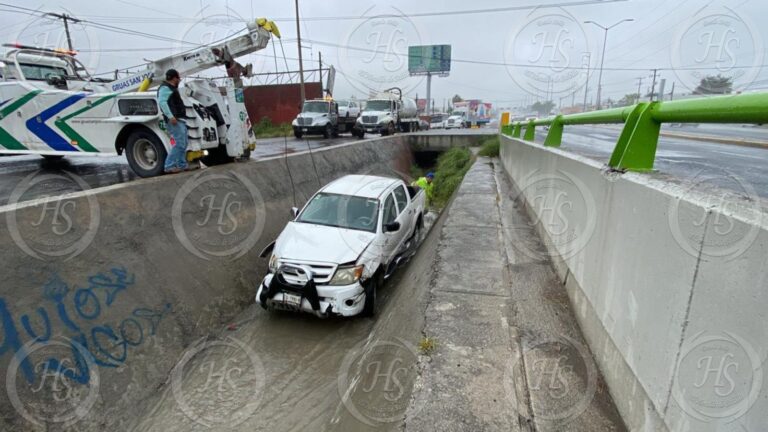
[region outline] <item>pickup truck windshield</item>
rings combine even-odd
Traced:
[[[302,213],[298,216],[297,222],[308,223],[343,228],[372,232],[376,231],[379,204],[378,199],[325,193],[319,193],[310,201]]]
[[[328,102],[316,101],[313,102],[305,102],[302,112],[309,113],[325,113],[329,112]]]
[[[382,100],[372,100],[367,102],[366,109],[370,111],[388,111],[391,109],[391,105],[390,101]]]

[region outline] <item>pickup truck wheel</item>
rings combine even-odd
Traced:
[[[328,123],[325,128],[323,132],[323,137],[326,139],[332,138],[331,137],[333,133],[333,129],[330,123]]]
[[[294,135],[296,139],[301,139],[303,135],[302,132],[298,131],[299,130],[294,130]]]
[[[376,311],[376,300],[377,290],[379,283],[379,279],[378,275],[374,275],[367,286],[365,288],[365,295],[364,306],[361,315],[368,317],[374,316]]]
[[[413,236],[414,248],[418,247],[418,243],[420,242],[422,233],[422,224],[418,221],[417,221]]]
[[[157,176],[163,173],[167,153],[164,146],[158,137],[152,132],[148,130],[138,130],[130,134],[127,140],[125,149],[126,157],[130,167],[135,173],[141,177],[152,177]]]

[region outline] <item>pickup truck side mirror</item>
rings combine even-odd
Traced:
[[[291,213],[294,219],[298,216],[299,212],[299,209],[296,207],[292,207],[291,209]]]
[[[399,230],[401,226],[399,222],[395,221],[388,224],[384,225],[384,232],[395,232]]]

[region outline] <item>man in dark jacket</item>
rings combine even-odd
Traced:
[[[181,78],[178,72],[174,69],[169,69],[165,75],[165,80],[158,89],[158,102],[164,118],[167,130],[171,137],[171,151],[167,156],[165,161],[164,170],[167,173],[175,173],[186,170],[188,166],[186,159],[186,151],[188,143],[187,127],[186,122],[186,110],[178,90]]]

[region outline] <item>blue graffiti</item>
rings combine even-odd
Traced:
[[[53,371],[79,384],[89,384],[93,365],[115,368],[125,364],[129,354],[129,348],[141,346],[150,337],[155,335],[163,317],[171,311],[171,304],[167,303],[158,310],[140,307],[133,309],[129,316],[113,326],[105,323],[94,324],[115,302],[120,294],[135,284],[135,275],[120,267],[114,267],[108,271],[88,276],[86,285],[69,287],[58,275],[54,275],[43,287],[43,298],[52,304],[51,308],[40,306],[31,313],[21,315],[18,321],[21,325],[20,329],[4,298],[0,298],[0,323],[2,338],[0,345],[0,357],[8,353],[16,357],[23,375],[30,384],[35,382],[36,376],[28,351],[29,344],[46,343],[50,340],[55,330],[69,336],[71,358],[48,358],[41,365],[45,371]]]

